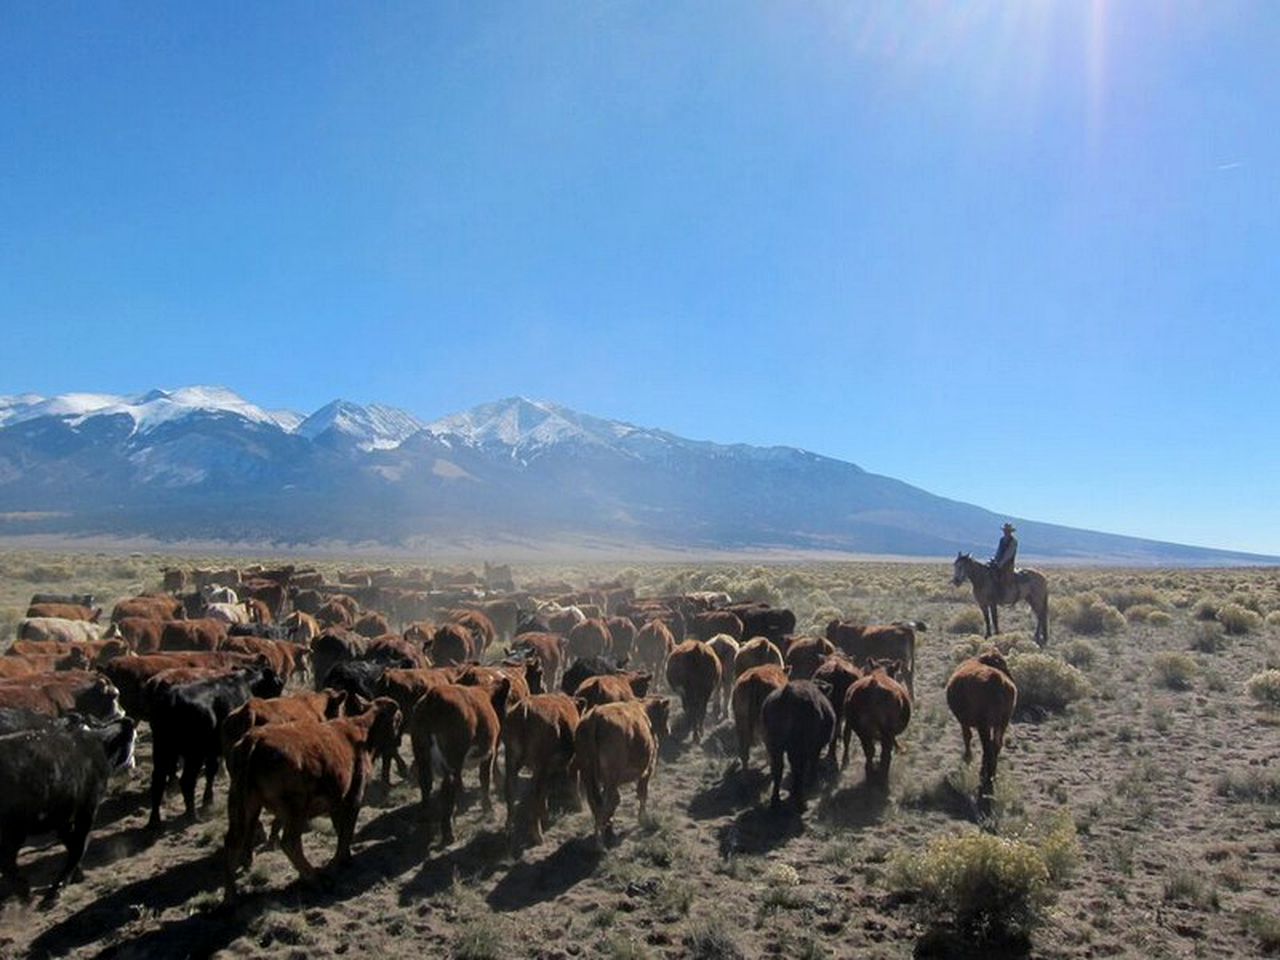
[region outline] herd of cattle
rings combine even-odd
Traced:
[[[896,740],[910,722],[918,622],[869,625],[832,620],[823,636],[798,636],[792,611],[709,592],[646,598],[615,582],[577,589],[566,583],[537,583],[517,592],[507,569],[486,567],[483,577],[353,570],[331,585],[313,570],[259,568],[165,572],[165,591],[120,600],[104,625],[90,595],[37,595],[0,661],[0,871],[25,898],[30,888],[17,869],[17,853],[32,833],[54,832],[67,849],[67,862],[49,893],[77,876],[94,817],[113,771],[132,766],[136,729],[144,721],[151,731],[150,828],[162,822],[167,787],[177,775],[186,818],[196,816],[195,790],[203,772],[202,808],[212,804],[220,765],[228,770],[225,894],[234,898],[236,878],[263,842],[277,842],[302,877],[315,878],[300,841],[312,817],[330,816],[336,837],[336,867],[347,861],[366,786],[378,770],[385,786],[393,768],[419,787],[425,833],[450,844],[464,769],[476,767],[486,812],[499,751],[504,757],[502,792],[512,838],[542,839],[552,787],[587,797],[598,843],[609,841],[621,786],[634,783],[642,820],[661,742],[674,734],[701,739],[708,714],[731,716],[743,770],[756,742],[768,749],[773,805],[779,805],[785,765],[792,771],[789,800],[801,809],[826,750],[833,761],[841,738],[845,766],[854,734],[862,745],[868,782],[885,785]],[[966,762],[974,729],[983,747],[980,794],[989,795],[1017,691],[1003,658],[991,649],[959,667],[947,685],[947,702],[962,726]],[[259,823],[263,811],[275,817],[269,840]],[[680,701],[679,724],[672,723],[672,699]],[[399,753],[407,733],[413,762]]]

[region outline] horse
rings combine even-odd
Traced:
[[[999,632],[998,604],[1013,605],[1025,600],[1036,615],[1035,641],[1042,647],[1048,643],[1048,590],[1046,578],[1041,572],[1033,569],[1018,570],[1015,575],[1014,590],[1001,593],[993,572],[987,564],[973,559],[969,553],[958,553],[953,565],[952,584],[958,587],[967,579],[972,585],[974,598],[983,613],[987,637]]]

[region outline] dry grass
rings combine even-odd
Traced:
[[[804,817],[769,811],[760,747],[747,774],[738,773],[729,723],[710,729],[704,745],[668,744],[650,789],[651,824],[636,823],[634,791],[623,789],[618,845],[594,853],[586,812],[557,810],[542,845],[510,851],[496,819],[484,819],[470,770],[455,845],[426,852],[416,840],[416,790],[395,778],[389,800],[372,792],[361,815],[351,867],[333,876],[333,888],[305,889],[279,851],[261,851],[243,884],[244,904],[230,913],[217,906],[225,775],[210,819],[146,840],[141,792],[149,766],[149,733],[143,728],[139,773],[107,800],[86,861],[86,879],[43,910],[0,904],[0,956],[328,955],[421,953],[428,956],[583,957],[902,956],[955,943],[928,939],[935,922],[954,933],[979,876],[994,877],[998,894],[969,930],[1022,929],[1030,941],[988,945],[1046,956],[1243,956],[1280,948],[1270,901],[1280,869],[1274,734],[1280,700],[1280,582],[1273,571],[1050,569],[1052,643],[1042,652],[1030,641],[1031,615],[1025,606],[1000,611],[1007,632],[991,639],[1010,654],[1027,711],[1011,726],[990,805],[977,805],[977,762],[963,765],[959,732],[940,693],[956,658],[984,645],[970,591],[951,587],[946,565],[871,563],[558,565],[516,569],[518,581],[620,578],[646,595],[708,588],[791,605],[803,629],[816,629],[834,616],[870,622],[920,618],[936,628],[919,636],[916,700],[887,794],[865,787],[861,763],[825,771]],[[74,555],[0,552],[0,623],[13,625],[34,590],[93,591],[108,608],[118,598],[160,585],[160,566],[235,563],[232,557]],[[896,886],[896,863],[926,859],[937,843],[971,837],[970,844],[1000,850],[989,863],[975,853],[935,857],[929,896]],[[54,845],[39,837],[19,858],[39,886],[51,879],[61,858]],[[1163,685],[1166,653],[1195,663],[1190,694]],[[1219,614],[1234,605],[1262,619],[1252,631],[1232,634]],[[319,828],[305,838],[308,855],[320,863],[332,853],[333,837]],[[339,567],[424,565],[324,558],[314,561],[332,579]],[[1211,860],[1226,837],[1234,853]]]

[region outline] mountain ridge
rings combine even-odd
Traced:
[[[297,543],[330,540],[398,544],[463,537],[520,538],[533,542],[585,538],[712,551],[769,548],[915,556],[948,556],[959,550],[985,549],[1004,516],[808,450],[691,440],[666,431],[581,413],[550,401],[508,397],[429,421],[391,406],[334,400],[309,415],[265,410],[223,387],[184,387],[126,396],[80,393],[45,398],[32,393],[0,398],[0,534],[127,534],[164,538],[265,539]],[[1014,518],[1039,557],[1143,563],[1266,563],[1275,557],[1166,543]]]

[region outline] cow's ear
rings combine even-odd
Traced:
[[[571,697],[580,715],[585,714],[590,708],[590,706],[584,698],[578,697]]]

